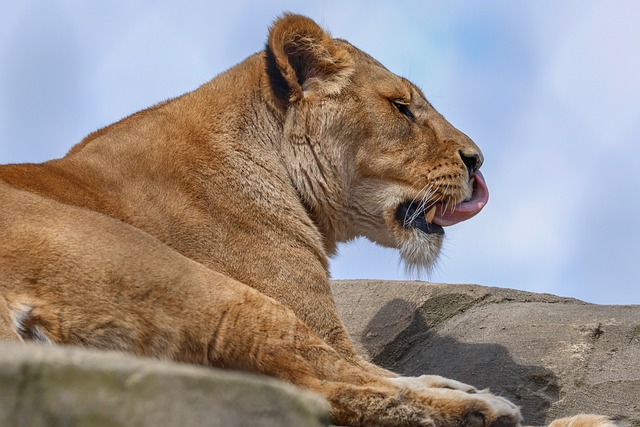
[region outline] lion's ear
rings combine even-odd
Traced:
[[[277,96],[284,97],[284,101],[293,102],[301,100],[310,94],[322,95],[337,94],[347,83],[349,78],[353,71],[353,61],[348,51],[342,47],[311,19],[303,16],[292,14],[286,14],[275,21],[270,31],[267,46],[267,59],[269,63],[269,74]]]

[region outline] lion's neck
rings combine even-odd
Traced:
[[[317,122],[296,114],[296,107],[288,109],[285,104],[273,91],[271,85],[267,84],[269,78],[264,74],[261,84],[258,103],[266,107],[266,113],[263,117],[264,121],[252,127],[261,129],[261,137],[266,145],[272,150],[300,204],[317,229],[322,239],[325,253],[329,255],[335,252],[337,243],[344,240],[344,222],[343,217],[345,174],[336,167],[340,164],[339,152],[327,148],[327,141],[320,143],[315,135],[319,132],[315,129],[309,128],[309,124]]]
[[[305,208],[309,216],[317,226],[323,238],[326,251],[330,254],[335,252],[337,244],[340,240],[343,226],[341,221],[343,198],[343,193],[340,185],[341,179],[337,171],[318,145],[311,143],[299,145],[290,143],[285,137],[281,149],[282,159],[292,185],[296,192],[301,203]]]

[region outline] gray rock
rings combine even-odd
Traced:
[[[193,427],[210,426],[324,426],[328,424],[326,402],[319,397],[273,379],[240,373],[132,357],[121,353],[92,351],[85,349],[0,342],[0,427],[32,427],[49,426],[72,427],[167,426]]]
[[[445,285],[420,282],[334,281],[332,286],[341,315],[359,350],[371,360],[404,375],[438,374],[483,388],[488,388],[520,405],[527,424],[541,425],[559,417],[583,413],[597,413],[619,416],[640,427],[640,306],[605,306],[588,304],[577,300],[549,295],[471,285]]]

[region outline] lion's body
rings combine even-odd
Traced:
[[[428,425],[511,426],[519,423],[519,409],[503,399],[439,377],[401,378],[365,362],[355,352],[336,310],[328,283],[328,258],[338,243],[362,235],[378,243],[399,248],[409,264],[433,263],[442,239],[442,227],[472,217],[486,201],[486,187],[477,171],[483,159],[476,146],[435,112],[418,89],[344,41],[334,40],[308,19],[288,14],[273,26],[267,48],[192,92],[138,113],[88,136],[63,158],[36,165],[0,166],[0,336],[122,350],[136,354],[220,367],[237,368],[275,376],[323,394],[330,403],[334,421],[352,425]]]
[[[37,165],[8,165],[0,168],[0,179],[14,187],[23,189],[64,204],[85,208],[122,221],[148,233],[185,256],[213,270],[234,278],[284,303],[318,331],[331,330],[338,322],[328,288],[326,256],[321,235],[309,217],[290,183],[283,161],[262,123],[252,123],[254,112],[262,107],[259,97],[260,66],[265,61],[257,55],[196,91],[137,114],[87,137],[64,158]],[[282,133],[282,126],[275,119],[266,125]]]

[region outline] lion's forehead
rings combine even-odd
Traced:
[[[388,98],[408,98],[405,100],[414,102],[419,106],[425,106],[429,105],[426,97],[418,85],[406,78],[392,72],[372,56],[356,47],[344,40],[338,39],[351,53],[355,59],[355,65],[356,69],[353,79],[357,81],[356,86],[377,92],[380,96]]]

